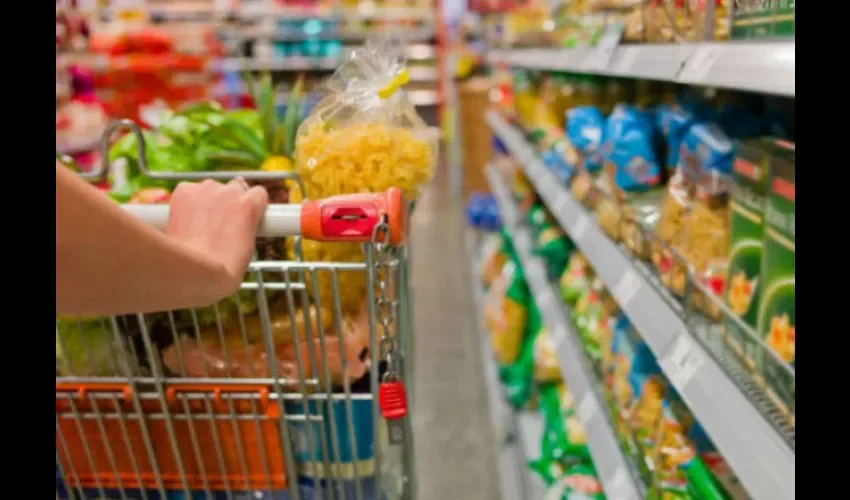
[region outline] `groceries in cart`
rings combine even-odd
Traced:
[[[177,182],[210,177],[224,182],[238,176],[267,188],[272,204],[262,225],[255,256],[238,293],[207,308],[99,318],[57,317],[57,497],[62,498],[242,498],[337,498],[378,499],[411,489],[412,439],[405,388],[411,386],[405,361],[410,356],[406,253],[402,251],[412,205],[433,176],[437,155],[436,139],[401,91],[408,78],[401,44],[385,40],[368,42],[341,66],[328,83],[328,93],[305,121],[297,84],[282,119],[274,116],[275,91],[269,78],[246,79],[258,109],[226,111],[214,103],[199,103],[167,114],[155,130],[143,130],[125,120],[110,128],[129,127],[133,132],[119,139],[108,154],[110,195],[136,214],[155,214],[150,220],[167,221],[167,207],[137,207],[133,205],[164,205]],[[388,445],[400,445],[401,459],[388,460]]]

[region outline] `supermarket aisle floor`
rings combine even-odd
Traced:
[[[469,288],[469,266],[463,241],[461,209],[451,207],[447,178],[444,169],[419,202],[412,223],[412,273],[411,282],[414,328],[414,379],[416,398],[413,422],[419,500],[495,500],[499,499],[494,438],[483,372],[474,303]]]

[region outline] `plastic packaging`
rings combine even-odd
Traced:
[[[299,342],[276,342],[274,354],[276,376],[295,380],[317,378],[322,385],[326,384],[324,363],[321,359],[321,354],[324,350],[331,385],[338,386],[344,381],[353,382],[363,377],[370,367],[368,352],[369,344],[368,311],[364,306],[358,315],[344,317],[341,331],[326,330],[322,339],[315,329],[309,339],[303,335],[303,328],[298,332]],[[225,337],[223,342],[208,335],[199,338],[184,336],[178,342],[164,350],[162,356],[165,367],[172,372],[185,377],[240,378],[268,378],[272,376],[270,354],[262,342],[246,343],[239,337]],[[299,390],[296,383],[287,389]],[[303,370],[299,370],[299,360]]]
[[[539,383],[556,382],[561,380],[561,371],[552,337],[549,331],[544,327],[539,330],[534,339],[533,346],[534,370],[534,380]]]
[[[592,462],[586,440],[586,433],[576,413],[574,406],[574,398],[565,384],[548,384],[541,387],[540,392],[540,408],[544,418],[544,431],[541,444],[541,458],[546,461],[555,461],[565,466]]]
[[[513,260],[509,260],[504,266],[500,277],[492,283],[485,311],[485,319],[491,335],[491,344],[498,363],[502,365],[512,365],[518,357],[527,324],[529,313],[528,309],[529,293],[521,268]]]
[[[399,187],[410,201],[415,201],[433,176],[438,154],[438,141],[401,88],[408,80],[403,42],[395,37],[382,37],[367,41],[364,47],[353,51],[331,77],[327,85],[329,94],[318,103],[299,128],[296,143],[296,167],[304,183],[307,197],[314,199],[326,198],[334,195],[364,192],[382,192],[391,187]]]
[[[567,304],[574,305],[584,291],[590,287],[592,269],[583,254],[575,250],[570,256],[567,266],[560,279],[560,288],[562,297]]]

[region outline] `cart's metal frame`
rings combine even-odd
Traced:
[[[355,263],[304,262],[302,258],[298,205],[271,205],[259,232],[266,237],[295,236],[295,261],[252,261],[249,270],[252,280],[243,283],[239,292],[253,291],[262,343],[251,348],[264,350],[267,372],[245,378],[210,376],[206,357],[202,377],[186,371],[181,350],[187,332],[204,352],[198,311],[160,313],[157,317],[168,324],[180,369],[167,366],[150,320],[143,315],[100,320],[108,354],[108,374],[104,374],[82,333],[84,318],[69,322],[77,325],[87,367],[77,371],[69,360],[59,375],[59,349],[67,353],[63,329],[57,319],[57,498],[292,498],[358,499],[391,498],[415,499],[412,427],[409,415],[401,420],[399,446],[386,445],[386,432],[377,397],[381,363],[411,391],[412,332],[406,248],[390,246],[387,216],[382,216],[362,242],[364,261]],[[364,273],[368,324],[369,376],[367,390],[356,394],[349,379],[345,327],[339,293],[346,273]],[[139,143],[138,167],[150,178],[172,181],[243,178],[249,181],[290,181],[302,185],[293,173],[245,171],[239,172],[180,173],[154,172],[147,167],[143,134],[133,122],[122,120],[109,125],[102,139],[103,164],[98,171],[80,175],[92,181],[107,173],[110,136],[119,128],[129,128]],[[282,312],[271,309],[270,294],[284,294],[282,315],[289,318],[297,377],[280,374],[273,323]],[[337,332],[342,383],[332,386],[325,322]],[[167,206],[123,205],[128,210],[155,226],[163,227],[168,219]],[[223,312],[218,304],[212,309],[227,376],[233,367],[227,353]],[[315,322],[307,305],[317,301],[322,274],[327,274],[333,297],[332,309],[315,306]],[[249,335],[240,295],[235,298],[241,341],[247,354]],[[359,460],[357,431],[371,433],[371,460]],[[274,488],[282,479],[268,475],[282,454],[285,469],[286,491]],[[304,431],[309,460],[294,449],[293,429]],[[364,429],[362,420],[354,421],[367,403],[371,430]],[[138,322],[137,338],[129,339],[126,325],[130,318]],[[306,494],[301,479],[312,475],[317,488]],[[248,443],[243,422],[253,423],[256,440]],[[302,304],[303,333],[297,328],[298,304]],[[225,462],[237,456],[238,471]],[[263,474],[253,474],[258,457]],[[163,446],[174,456],[163,461]],[[220,472],[211,480],[210,463]],[[323,322],[322,313],[334,316]],[[269,431],[279,439],[269,441]],[[210,431],[203,437],[198,429]],[[345,422],[336,422],[341,413]]]

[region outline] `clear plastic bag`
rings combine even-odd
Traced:
[[[305,185],[306,197],[317,199],[342,194],[366,192],[382,192],[391,187],[401,188],[409,200],[415,201],[433,177],[438,153],[438,140],[417,112],[401,88],[408,80],[403,43],[396,37],[382,37],[367,41],[364,47],[354,50],[342,63],[327,83],[328,94],[313,109],[310,116],[299,126],[296,143],[296,167]]]

